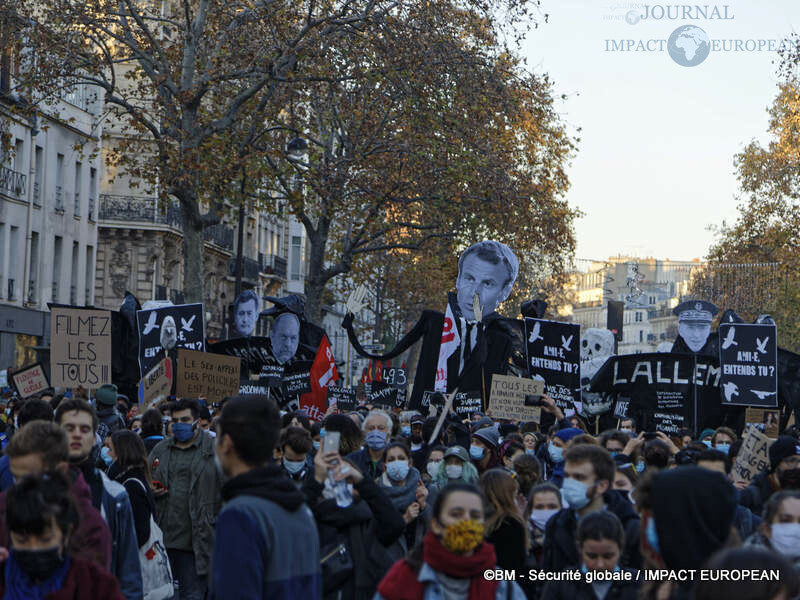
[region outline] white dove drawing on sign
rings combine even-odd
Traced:
[[[752,393],[761,400],[765,399],[769,396],[773,395],[777,392],[759,391],[755,390],[751,390]]]
[[[149,313],[148,319],[146,323],[143,331],[143,335],[147,335],[154,329],[160,327],[156,323],[156,313],[157,312],[153,311]]]
[[[737,384],[730,382],[728,382],[723,385],[723,389],[726,401],[731,402],[734,396],[738,396],[739,392]]]
[[[539,322],[535,322],[528,341],[529,343],[533,343],[539,340],[543,341],[543,337],[540,334],[541,329],[541,325]]]
[[[769,341],[769,337],[768,337],[763,340],[763,341],[758,338],[756,338],[757,351],[762,354],[767,354],[767,345]]]
[[[738,342],[736,342],[734,338],[735,336],[735,327],[731,327],[728,331],[726,337],[722,343],[722,349],[725,350],[729,349],[732,346],[738,346]]]
[[[196,316],[197,315],[192,315],[190,319],[188,321],[181,317],[181,321],[182,329],[186,331],[191,332],[193,331],[193,321],[195,320]]]
[[[574,335],[571,335],[567,338],[561,336],[562,343],[562,347],[565,351],[570,352],[571,350],[571,344],[574,337]]]

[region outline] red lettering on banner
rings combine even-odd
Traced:
[[[442,338],[441,343],[447,343],[453,341],[455,337],[455,333],[447,333],[452,331],[453,327],[453,322],[451,318],[445,317]]]

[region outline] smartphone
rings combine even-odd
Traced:
[[[544,406],[541,395],[534,395],[526,394],[524,400],[524,406]]]
[[[643,439],[647,441],[655,439],[658,439],[658,435],[657,432],[645,432],[643,436]]]
[[[322,450],[323,454],[334,452],[338,453],[339,449],[340,439],[340,432],[334,431],[326,431],[325,435],[322,441]]]

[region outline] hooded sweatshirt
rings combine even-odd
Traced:
[[[247,472],[229,480],[222,486],[222,496],[226,504],[217,518],[213,560],[212,598],[270,599],[315,598],[322,596],[319,543],[312,513],[305,504],[305,496],[277,465],[271,464]]]

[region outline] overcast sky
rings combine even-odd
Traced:
[[[739,52],[712,51],[702,63],[690,68],[678,65],[665,50],[616,52],[607,40],[667,40],[675,29],[688,24],[700,27],[711,40],[780,40],[800,28],[800,3],[796,0],[739,1],[705,5],[733,19],[636,20],[636,13],[659,14],[664,4],[594,0],[543,0],[543,10],[549,13],[549,22],[530,32],[521,50],[531,70],[550,74],[556,95],[567,94],[569,99],[558,103],[559,111],[572,130],[581,127],[579,150],[569,169],[571,186],[567,199],[586,214],[577,223],[578,258],[602,259],[617,253],[683,260],[704,256],[714,237],[707,227],[735,217],[737,186],[732,157],[753,139],[766,140],[767,109],[777,92],[776,52],[765,51]]]

